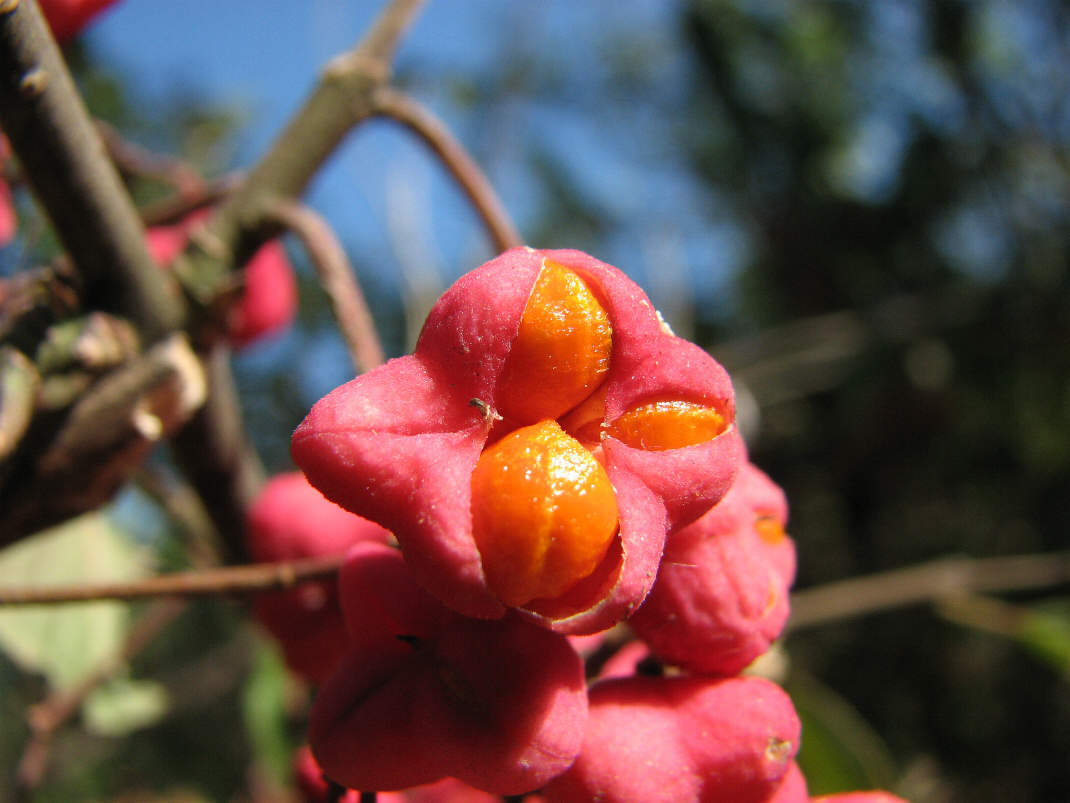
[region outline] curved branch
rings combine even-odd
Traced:
[[[486,228],[498,251],[503,251],[525,244],[489,181],[474,160],[444,124],[425,107],[404,93],[389,87],[383,87],[375,93],[374,99],[376,112],[407,127],[423,140],[449,171],[467,196]]]
[[[357,370],[363,374],[383,363],[384,355],[369,308],[344,250],[326,221],[311,208],[295,202],[279,200],[267,209],[268,216],[292,231],[301,240],[313,263],[322,285],[330,300],[335,317]]]
[[[1070,552],[975,559],[953,557],[873,575],[848,579],[793,593],[791,599],[792,612],[787,629],[795,630],[858,617],[867,614],[938,601],[975,592],[1004,592],[1048,588],[1070,583]]]

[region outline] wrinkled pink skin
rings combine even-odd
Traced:
[[[114,4],[117,0],[38,0],[38,4],[48,23],[57,42],[63,44],[76,36],[88,23],[95,16],[108,7]]]
[[[726,372],[697,346],[665,333],[650,302],[636,285],[616,269],[577,251],[538,251],[518,247],[460,278],[439,300],[428,317],[414,354],[393,361],[340,387],[318,402],[292,437],[292,455],[315,485],[344,507],[383,524],[394,532],[417,579],[447,605],[471,617],[503,617],[506,609],[488,587],[470,525],[471,475],[493,425],[470,400],[478,398],[494,410],[498,385],[525,306],[545,258],[576,271],[599,298],[613,325],[613,351],[606,381],[606,422],[644,401],[679,399],[714,405],[734,417],[733,392]],[[633,448],[608,436],[600,444],[604,465],[616,491],[620,525],[618,537],[599,569],[560,598],[530,603],[521,614],[559,633],[588,634],[603,630],[634,612],[654,581],[667,532],[700,516],[728,490],[740,461],[743,447],[734,426],[707,443],[658,452]]]
[[[247,513],[246,540],[250,554],[257,561],[268,562],[340,554],[359,541],[388,542],[390,533],[378,525],[354,515],[327,500],[297,471],[275,477],[266,484]],[[295,673],[316,684],[326,680],[347,651],[347,638],[338,598],[337,583],[331,579],[303,584],[290,590],[260,594],[254,601],[254,610],[257,617],[279,642],[288,665]]]
[[[604,680],[591,687],[589,719],[583,750],[570,770],[550,783],[544,791],[546,800],[556,803],[588,803],[595,800],[605,803],[756,803],[769,799],[787,772],[799,743],[800,725],[788,696],[775,685],[759,677],[714,678],[665,678],[635,677]]]
[[[242,293],[230,310],[227,325],[227,338],[235,348],[242,348],[259,339],[288,327],[296,316],[297,302],[297,289],[295,275],[281,243],[273,239],[256,251],[245,266]],[[186,246],[192,229],[210,215],[210,210],[201,210],[190,215],[177,225],[154,227],[148,230],[146,239],[149,250],[156,262],[167,267]]]
[[[788,592],[795,573],[795,549],[787,535],[772,545],[760,537],[754,529],[756,515],[773,515],[783,526],[787,517],[787,505],[783,492],[760,470],[746,462],[726,498],[699,520],[671,536],[665,550],[658,579],[642,607],[628,622],[659,659],[697,673],[729,675],[738,673],[766,650],[781,633],[789,614]]]
[[[364,542],[353,547],[340,574],[341,601],[352,649],[338,670],[320,690],[311,713],[309,729],[311,748],[327,775],[347,787],[364,791],[406,789],[452,776],[478,789],[497,794],[518,794],[538,788],[570,766],[582,744],[587,705],[582,663],[566,639],[514,616],[492,621],[465,618],[446,608],[418,585],[398,551],[382,545]]]
[[[909,801],[884,791],[876,790],[872,791],[861,791],[824,795],[811,798],[812,803],[909,803]]]

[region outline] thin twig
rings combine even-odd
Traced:
[[[1054,587],[1070,583],[1070,552],[975,559],[954,557],[878,574],[848,579],[797,592],[792,595],[792,613],[787,628],[794,630],[850,619],[872,613],[939,601],[969,593],[1019,591]]]
[[[233,192],[243,179],[242,172],[232,172],[216,179],[205,182],[195,190],[177,194],[148,204],[139,209],[144,226],[155,226],[179,222],[189,214],[205,207],[216,205]]]
[[[133,320],[148,341],[154,341],[179,327],[184,318],[184,302],[149,256],[138,215],[103,145],[36,3],[23,2],[0,16],[0,121],[26,176],[53,223],[61,241],[86,279],[86,294],[97,306]]]
[[[269,206],[268,215],[297,235],[307,251],[322,285],[330,300],[335,317],[358,372],[365,373],[383,363],[384,355],[370,310],[345,252],[328,223],[311,208],[293,201],[279,200]]]
[[[425,107],[406,94],[391,87],[384,86],[374,94],[375,112],[407,127],[422,139],[449,171],[469,199],[484,225],[497,250],[504,251],[523,244],[523,240],[489,181],[476,162],[442,122]]]
[[[172,187],[175,191],[184,196],[199,192],[205,183],[199,173],[187,162],[169,154],[163,154],[151,151],[127,140],[112,125],[100,120],[95,120],[95,126],[110,157],[120,171],[126,174],[154,180]]]
[[[251,593],[291,588],[300,583],[330,577],[336,574],[344,559],[343,554],[281,562],[253,564],[173,573],[131,582],[42,587],[0,589],[0,606],[17,605],[54,604],[110,599],[117,600],[130,600],[151,597],[188,597]]]
[[[31,707],[28,713],[31,737],[24,750],[18,766],[16,780],[16,793],[19,799],[28,799],[44,778],[53,735],[74,715],[78,712],[91,693],[114,676],[186,609],[186,603],[179,600],[160,600],[152,604],[130,629],[120,649],[89,673],[73,687],[56,691],[40,703]]]

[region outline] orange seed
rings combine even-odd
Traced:
[[[784,539],[786,535],[784,527],[778,519],[771,515],[758,515],[755,520],[754,525],[754,529],[762,540],[770,544],[775,544]]]
[[[633,408],[610,423],[607,429],[608,434],[632,447],[656,451],[680,448],[703,443],[712,439],[724,431],[727,425],[724,415],[715,408],[696,403],[678,400],[645,403]]]
[[[521,424],[532,424],[544,419],[556,418],[581,402],[596,388],[608,370],[612,345],[612,328],[607,314],[586,284],[575,272],[557,263],[545,261],[523,312],[518,333],[504,367],[503,382],[497,397],[499,411],[508,419]]]
[[[534,599],[557,597],[594,571],[604,557],[618,527],[618,513],[614,491],[605,470],[592,455],[554,421],[548,420],[515,430],[487,449],[481,456],[472,475],[472,510],[473,532],[490,589],[507,605],[521,606]]]

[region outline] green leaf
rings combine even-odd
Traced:
[[[1070,680],[1070,601],[1064,599],[1052,600],[1029,608],[1023,616],[1017,635],[1020,642],[1037,658],[1050,665],[1065,677]]]
[[[95,690],[84,703],[82,711],[84,723],[88,730],[99,735],[117,737],[153,725],[165,715],[169,707],[168,693],[163,685],[155,681],[137,680],[120,677]]]
[[[803,727],[802,743],[797,759],[808,783],[810,795],[818,795],[856,789],[893,788],[896,774],[890,751],[877,733],[847,700],[813,677],[795,670],[785,687],[791,696]]]
[[[112,601],[0,608],[0,647],[23,671],[42,673],[52,689],[68,688],[120,648],[128,625],[128,604]],[[14,587],[127,581],[147,574],[148,568],[141,554],[105,514],[97,512],[88,514],[19,542],[0,552],[0,585]]]
[[[295,747],[288,735],[286,699],[291,685],[291,677],[276,645],[262,637],[258,642],[251,669],[243,691],[242,704],[245,727],[257,761],[269,774],[272,781],[281,789],[287,784],[291,773],[292,756]]]

